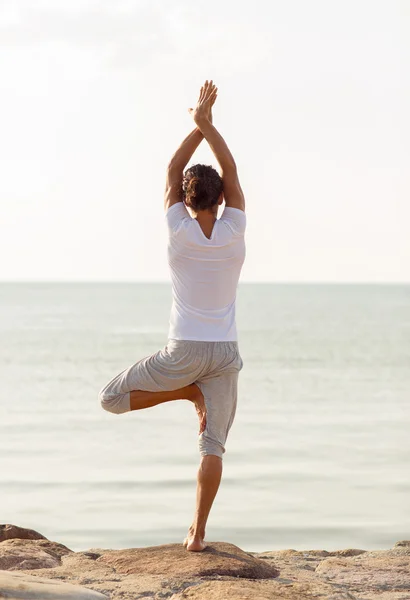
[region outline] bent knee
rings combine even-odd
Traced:
[[[215,455],[222,459],[223,455],[226,451],[224,445],[220,442],[213,438],[212,438],[205,433],[202,433],[199,437],[199,450],[202,457],[210,455]]]
[[[129,393],[123,394],[116,394],[100,392],[98,396],[101,406],[105,410],[114,414],[122,414],[126,412],[130,411],[130,404]]]

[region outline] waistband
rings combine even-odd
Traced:
[[[197,347],[203,348],[211,346],[225,346],[231,348],[238,348],[239,345],[237,340],[235,341],[224,340],[218,341],[194,340],[186,340],[182,339],[168,338],[168,345],[177,346],[184,346],[191,345]]]

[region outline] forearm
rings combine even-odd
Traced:
[[[236,163],[223,137],[222,136],[209,120],[205,119],[197,122],[197,126],[207,141],[212,151],[220,165],[221,169],[226,172],[232,169],[236,169]]]
[[[180,146],[172,157],[168,165],[168,169],[174,169],[179,171],[183,171],[187,164],[190,160],[195,151],[201,142],[204,138],[203,134],[197,126],[183,141]]]

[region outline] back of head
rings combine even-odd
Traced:
[[[217,171],[210,165],[197,164],[190,167],[185,171],[182,186],[183,194],[183,198],[187,206],[196,212],[213,208],[218,202],[219,197],[223,190],[223,182],[221,177]]]

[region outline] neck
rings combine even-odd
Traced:
[[[199,221],[215,221],[217,218],[217,211],[212,211],[204,210],[196,213],[194,213],[194,218],[198,220]]]

